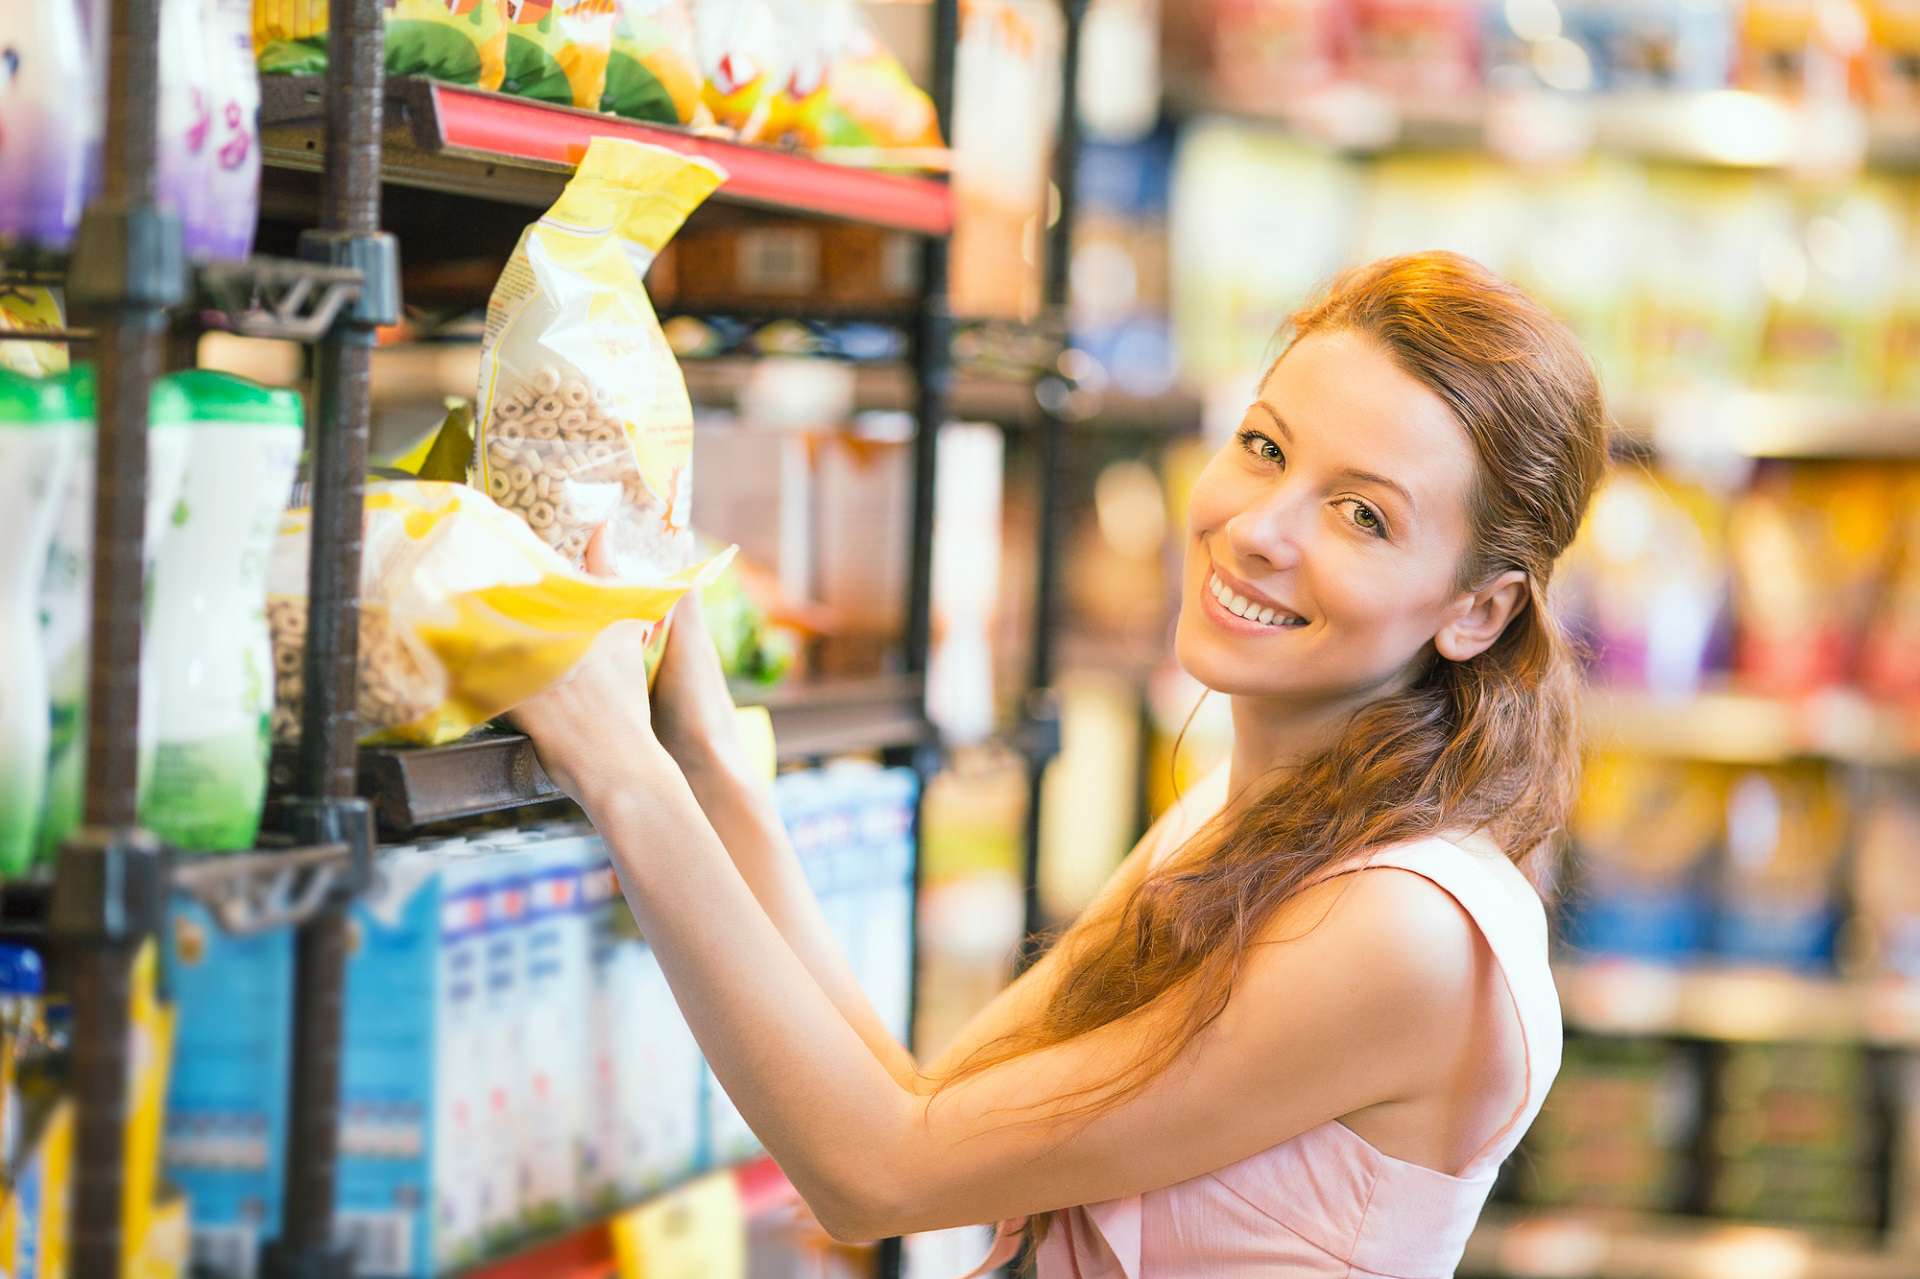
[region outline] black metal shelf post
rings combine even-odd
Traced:
[[[1059,595],[1059,506],[1065,427],[1062,412],[1068,401],[1065,386],[1051,388],[1035,387],[1040,407],[1038,485],[1039,513],[1032,643],[1027,698],[1021,735],[1029,785],[1023,865],[1023,944],[1018,964],[1023,969],[1039,958],[1043,923],[1039,886],[1042,795],[1047,766],[1060,750],[1060,713],[1053,687],[1055,675],[1054,649]],[[1078,110],[1079,46],[1088,0],[1062,0],[1063,40],[1061,91],[1053,179],[1058,201],[1047,234],[1043,303],[1048,314],[1058,317],[1067,343],[1071,342],[1070,283],[1073,223],[1076,215],[1080,128]],[[1042,374],[1041,381],[1058,380],[1064,375],[1057,369]]]
[[[351,1256],[334,1238],[348,901],[365,882],[374,842],[372,807],[357,795],[357,665],[363,510],[370,420],[370,371],[376,328],[399,318],[398,253],[394,238],[379,233],[385,18],[380,0],[331,0],[325,112],[325,151],[320,227],[300,238],[303,260],[359,271],[363,287],[351,305],[341,309],[318,342],[315,364],[317,410],[311,444],[313,529],[309,565],[310,614],[305,651],[305,689],[295,794],[280,810],[292,836],[304,842],[342,842],[353,850],[353,867],[338,891],[297,930],[288,1141],[284,1161],[285,1196],[280,1236],[264,1250],[265,1279],[328,1279],[352,1274]]]
[[[124,1133],[128,1107],[130,971],[135,952],[158,928],[164,901],[165,855],[158,842],[136,829],[138,694],[143,598],[142,561],[150,390],[160,370],[167,311],[184,296],[185,266],[180,222],[155,206],[158,0],[114,0],[109,9],[108,92],[103,191],[82,219],[70,277],[70,302],[92,328],[98,370],[96,467],[85,826],[61,847],[49,926],[62,978],[73,1004],[72,1073],[77,1119],[72,1271],[80,1279],[119,1279],[130,1240],[123,1239]]]

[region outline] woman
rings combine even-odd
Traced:
[[[1545,589],[1605,464],[1602,404],[1593,373],[1570,333],[1524,295],[1464,258],[1438,253],[1382,261],[1347,274],[1291,321],[1291,342],[1193,491],[1176,654],[1193,677],[1231,699],[1235,735],[1230,765],[1150,831],[1063,940],[924,1066],[885,1033],[832,944],[766,794],[739,766],[726,687],[700,625],[677,626],[649,708],[636,637],[611,633],[570,680],[517,712],[553,777],[582,803],[608,842],[627,896],[715,1073],[827,1230],[847,1240],[1001,1220],[1003,1246],[1032,1218],[1040,1276],[1382,1275],[1416,1279],[1452,1274],[1499,1164],[1521,1138],[1559,1067],[1561,1031],[1540,902],[1523,872],[1562,821],[1576,772],[1575,675]]]

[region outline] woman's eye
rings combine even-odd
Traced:
[[[1372,535],[1385,537],[1384,522],[1376,511],[1364,503],[1356,501],[1351,501],[1352,517],[1355,524]]]
[[[1243,430],[1239,437],[1242,448],[1247,452],[1263,460],[1271,462],[1284,462],[1284,455],[1277,443],[1260,432],[1252,430]]]

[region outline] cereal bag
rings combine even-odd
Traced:
[[[689,123],[700,103],[701,82],[694,56],[692,24],[682,0],[617,0],[605,85],[599,109],[632,118],[665,123]]]
[[[65,319],[60,295],[50,288],[35,286],[0,286],[0,331],[57,333],[65,327]],[[42,341],[0,340],[0,367],[28,377],[54,376],[65,373],[70,365],[67,345],[60,341]]]
[[[390,75],[423,75],[449,82],[496,90],[502,84],[507,44],[506,0],[385,0],[386,71]],[[325,71],[329,0],[254,0],[254,44],[261,71],[270,74],[319,74]]]
[[[605,86],[615,19],[615,0],[505,0],[508,20],[504,90],[519,96],[587,109],[598,109]]]
[[[621,620],[663,621],[681,595],[702,585],[732,558],[729,549],[702,564],[618,581],[594,577],[565,562],[523,522],[464,484],[421,481],[371,482],[365,501],[357,708],[364,742],[429,745],[451,741],[556,682],[578,662],[604,627]],[[301,723],[310,511],[302,508],[283,516],[269,569],[268,607],[275,671],[274,737],[285,742],[297,737]]]
[[[553,209],[524,232],[490,299],[479,370],[475,480],[496,502],[516,514],[569,564],[618,577],[650,579],[682,569],[694,556],[687,520],[691,486],[692,413],[685,386],[641,281],[646,268],[687,214],[717,187],[725,176],[710,163],[630,141],[596,137]]]

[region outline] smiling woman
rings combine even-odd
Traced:
[[[570,680],[517,712],[553,777],[581,800],[612,848],[627,896],[718,1078],[824,1224],[851,1239],[999,1219],[1009,1247],[1029,1221],[1042,1279],[1267,1274],[1435,1278],[1452,1273],[1498,1169],[1530,1124],[1560,1063],[1560,1025],[1541,903],[1522,869],[1563,822],[1576,762],[1573,668],[1545,589],[1605,464],[1598,385],[1570,333],[1523,294],[1466,259],[1439,253],[1381,261],[1343,277],[1294,319],[1291,343],[1192,495],[1177,655],[1193,676],[1231,699],[1236,738],[1231,763],[1153,828],[1063,940],[932,1060],[918,1064],[886,1033],[834,950],[765,796],[741,763],[724,682],[700,625],[676,625],[651,709],[638,644],[616,627]]]

